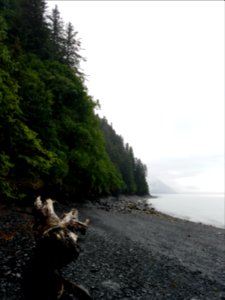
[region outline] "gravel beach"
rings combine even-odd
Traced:
[[[80,284],[87,288],[94,299],[119,299],[123,300],[128,299],[142,300],[159,299],[187,299],[192,300],[225,299],[225,230],[183,220],[176,219],[159,213],[147,207],[144,200],[134,197],[123,197],[119,199],[103,199],[93,204],[89,202],[79,207],[80,219],[88,217],[92,220],[87,233],[80,241],[82,252],[77,261],[73,262],[63,269],[64,277]],[[33,234],[31,229],[33,218],[29,210],[14,208],[13,211],[1,206],[0,213],[0,262],[1,266],[0,285],[0,299],[5,300],[23,299],[21,291],[21,286],[23,279],[23,272],[35,246]],[[57,204],[55,208],[57,212],[69,211],[69,207]]]

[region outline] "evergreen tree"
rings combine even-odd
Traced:
[[[79,53],[80,52],[81,44],[77,37],[78,32],[75,32],[72,24],[69,22],[67,25],[66,29],[65,46],[65,55],[64,59],[66,64],[75,70],[76,73],[81,75],[80,70],[80,62],[83,58],[82,57]]]
[[[74,71],[79,77],[83,78],[84,74],[80,70],[80,62],[85,59],[80,55],[81,43],[77,36],[78,32],[74,31],[74,28],[71,22],[68,23],[65,28],[62,20],[60,16],[60,13],[57,6],[56,7],[52,10],[52,14],[48,18],[50,21],[49,26],[51,30],[51,35],[52,50],[53,58],[67,65],[74,70]]]
[[[95,114],[94,110],[97,104],[88,94],[83,82],[83,77],[80,72],[80,43],[77,38],[77,34],[70,23],[64,28],[57,7],[53,11],[51,25],[47,24],[45,17],[45,0],[0,0],[0,146],[0,198],[22,198],[37,190],[51,197],[58,197],[61,193],[70,197],[85,197],[123,193],[132,194],[137,192],[142,194],[147,190],[143,188],[144,166],[134,158],[133,151],[129,144],[124,145],[123,138],[117,135],[113,128],[107,124],[107,120],[100,121]]]
[[[20,108],[21,99],[19,95],[19,84],[16,79],[18,64],[14,62],[7,47],[4,43],[6,39],[6,25],[4,19],[0,15],[0,59],[1,63],[0,72],[0,146],[1,144],[0,153],[0,195],[11,197],[20,197],[22,190],[18,191],[18,187],[25,184],[31,186],[40,183],[40,174],[46,174],[49,170],[54,162],[55,158],[53,154],[44,148],[41,142],[37,137],[37,134],[26,125],[21,107]]]
[[[137,188],[136,193],[139,195],[147,195],[149,194],[149,190],[148,185],[146,180],[147,172],[147,167],[142,163],[140,159],[136,159],[135,162],[135,170],[134,175]]]
[[[106,143],[106,148],[109,156],[114,164],[116,168],[120,173],[123,180],[123,186],[120,191],[120,193],[145,195],[149,193],[148,186],[146,181],[147,169],[140,160],[134,157],[132,146],[131,148],[128,143],[124,144],[123,138],[117,134],[111,125],[109,125],[106,118],[102,118],[104,119],[100,119],[101,127],[104,134],[105,139]]]
[[[64,47],[65,42],[64,31],[64,26],[63,21],[60,16],[60,13],[58,9],[57,4],[54,9],[53,8],[52,13],[48,18],[50,21],[49,25],[50,27],[50,31],[51,43],[52,51],[51,49],[52,58],[61,62],[63,62],[64,52],[65,52]]]
[[[34,53],[38,55],[43,58],[47,58],[49,55],[49,44],[48,40],[49,36],[49,32],[48,25],[45,19],[46,4],[44,0],[17,0],[14,5],[13,9],[14,9],[10,23],[11,23],[10,30],[10,38],[15,40],[17,37],[22,48],[28,52]]]

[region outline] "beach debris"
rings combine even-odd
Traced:
[[[78,210],[74,208],[60,217],[54,212],[54,200],[50,199],[43,201],[42,202],[41,197],[37,197],[34,203],[34,214],[35,220],[33,228],[36,239],[36,246],[34,255],[27,270],[24,283],[25,298],[34,300],[39,299],[45,300],[49,299],[53,300],[60,299],[67,299],[70,293],[74,297],[69,299],[78,299],[88,300],[92,299],[86,289],[79,285],[71,282],[63,278],[61,272],[61,268],[73,261],[77,259],[80,253],[79,240],[79,233],[85,234],[91,220],[87,219],[82,223],[78,218]]]

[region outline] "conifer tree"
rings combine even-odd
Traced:
[[[104,134],[105,139],[106,143],[106,148],[109,156],[116,167],[116,168],[120,173],[124,184],[120,192],[128,194],[135,194],[144,195],[149,194],[148,185],[146,181],[147,170],[146,166],[142,164],[141,160],[134,157],[132,146],[131,148],[128,143],[124,144],[123,138],[117,134],[111,125],[109,125],[107,119],[103,118],[104,119],[100,119],[101,127]]]
[[[147,167],[142,163],[140,159],[136,159],[135,162],[135,170],[134,172],[135,180],[137,188],[136,193],[139,195],[147,195],[149,194],[149,190],[148,185],[146,180],[147,172]]]
[[[143,193],[147,191],[144,185],[144,170],[143,165],[135,160],[132,149],[129,145],[125,145],[123,140],[107,122],[107,120],[102,120],[100,129],[99,120],[93,111],[97,104],[88,94],[80,70],[80,42],[70,22],[65,30],[57,6],[53,11],[49,25],[45,16],[45,0],[0,0],[0,148],[0,198],[9,197],[22,198],[37,188],[51,197],[68,194],[69,197],[76,196],[84,197],[123,193]]]
[[[69,66],[74,69],[77,74],[80,74],[80,62],[83,58],[82,57],[79,53],[81,46],[81,44],[77,37],[78,32],[75,32],[72,23],[69,22],[67,25],[66,29],[65,42],[65,55],[64,60],[65,58],[65,63]]]
[[[51,45],[52,49],[51,50],[52,58],[57,60],[61,62],[63,62],[64,52],[65,36],[64,38],[64,26],[63,21],[60,16],[60,13],[58,9],[57,4],[53,10],[52,9],[52,14],[48,16],[48,18],[50,21],[49,25],[50,27],[50,33]]]
[[[12,19],[11,34],[14,38],[18,37],[23,49],[26,49],[26,51],[37,54],[43,58],[47,58],[49,54],[48,44],[49,31],[47,23],[45,19],[46,4],[44,0],[19,0],[15,2],[14,15]]]

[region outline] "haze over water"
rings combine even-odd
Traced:
[[[195,222],[199,222],[221,228],[225,228],[225,209],[224,194],[160,194],[156,196],[159,198],[149,199],[149,203],[151,203],[155,209],[166,214],[176,217],[188,220]]]

